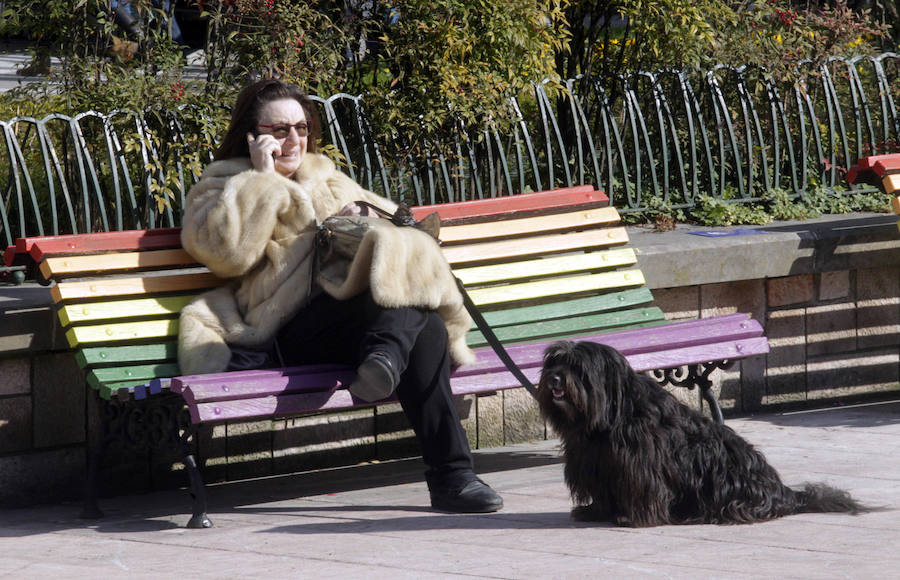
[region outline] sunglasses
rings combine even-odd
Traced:
[[[260,128],[269,130],[271,135],[277,139],[283,139],[288,137],[291,128],[296,130],[298,137],[309,136],[309,125],[306,121],[302,121],[295,124],[272,124],[274,125],[259,124],[258,127]]]

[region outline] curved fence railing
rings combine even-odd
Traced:
[[[692,208],[703,194],[739,203],[756,200],[775,188],[799,197],[814,188],[843,186],[843,170],[865,155],[900,151],[900,56],[892,52],[875,56],[830,59],[821,66],[799,67],[792,79],[777,80],[762,67],[716,67],[704,73],[672,70],[639,73],[604,84],[596,79],[577,78],[567,81],[561,89],[539,84],[509,100],[509,119],[496,119],[476,129],[459,125],[449,132],[451,145],[440,148],[411,136],[395,136],[391,143],[376,140],[360,97],[341,93],[325,98],[315,97],[323,123],[323,141],[349,174],[367,188],[414,204],[447,202],[590,183],[607,192],[621,211],[638,211],[659,203],[675,208]],[[91,111],[72,116],[53,114],[43,118],[17,117],[0,123],[0,243],[10,244],[19,236],[178,226],[182,201],[215,147],[217,125],[176,112],[115,111],[103,114]]]

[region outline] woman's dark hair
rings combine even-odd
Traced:
[[[303,107],[309,130],[307,152],[315,153],[317,149],[316,145],[321,133],[318,116],[313,101],[296,86],[276,79],[266,79],[254,83],[244,88],[239,94],[232,110],[231,121],[224,137],[214,156],[215,161],[237,157],[249,157],[249,148],[247,140],[247,133],[256,133],[259,112],[263,105],[269,102],[284,99],[294,99]]]

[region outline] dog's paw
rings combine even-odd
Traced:
[[[603,507],[593,503],[594,504],[575,506],[571,511],[571,516],[574,520],[588,522],[609,521],[609,511]]]

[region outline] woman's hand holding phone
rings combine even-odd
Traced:
[[[252,167],[258,171],[263,172],[275,172],[275,167],[274,162],[281,148],[278,142],[273,136],[266,134],[258,134],[248,133],[247,137]]]

